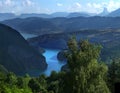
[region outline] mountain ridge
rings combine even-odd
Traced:
[[[110,17],[120,17],[120,8],[118,9],[113,11],[106,16]]]
[[[2,24],[0,24],[0,52],[1,50],[0,55],[0,64],[4,66],[8,71],[11,71],[17,74],[18,75],[22,74],[29,73],[30,70],[38,69],[42,71],[44,71],[46,69],[47,65],[45,59],[45,57],[34,49],[33,47],[29,45],[27,41],[20,35],[20,33],[10,27],[6,26]]]
[[[120,17],[103,17],[96,16],[92,17],[83,17],[67,18],[63,17],[55,18],[38,18],[36,17],[21,19],[20,18],[8,20],[1,22],[2,23],[7,25],[15,29],[21,33],[21,32],[25,33],[41,35],[46,34],[54,33],[69,32],[76,31],[84,29],[120,29]]]
[[[99,16],[114,17],[119,17],[120,15],[120,8],[113,11],[109,13],[106,7],[105,7],[101,13],[97,14],[98,13],[94,13],[80,12],[55,12],[50,14],[44,13],[25,13],[18,15],[13,14],[15,13],[0,13],[0,21],[9,20],[7,19],[21,18],[37,17],[45,18],[49,18],[64,17],[69,18],[76,17],[80,17],[80,16],[84,17]]]

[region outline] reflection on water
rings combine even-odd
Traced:
[[[48,77],[52,71],[60,72],[58,71],[60,71],[62,66],[65,65],[65,62],[59,62],[57,59],[57,55],[60,50],[46,49],[46,52],[43,54],[46,58],[46,62],[47,60],[48,67],[46,71],[43,73],[46,74]]]
[[[19,33],[26,39],[34,37],[37,37],[37,35],[24,33]]]

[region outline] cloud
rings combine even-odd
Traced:
[[[81,8],[81,4],[77,2],[74,4],[79,8]]]
[[[9,0],[5,0],[4,3],[4,4],[8,6],[11,6],[15,3],[13,1]]]
[[[116,1],[110,0],[109,3],[107,3],[105,4],[109,11],[112,11],[117,9],[120,8],[120,1]]]
[[[120,8],[120,1],[109,0],[111,1],[107,2],[95,3],[87,3],[86,5],[86,9],[87,7],[86,12],[87,10],[88,8],[89,11],[93,11],[97,13],[101,12],[105,6],[107,8],[109,12],[113,11],[119,8]]]
[[[60,3],[57,3],[57,7],[58,6],[60,7],[64,5]]]
[[[107,8],[109,12],[113,11],[119,8],[120,8],[120,0],[110,0],[107,2],[100,0],[102,1],[98,3],[92,2],[82,3],[78,2],[70,3],[72,2],[68,3],[64,3],[63,5],[62,1],[57,0],[57,1],[55,0],[56,6],[57,7],[53,7],[57,9],[53,9],[48,6],[46,6],[40,5],[43,3],[39,4],[41,3],[39,1],[41,0],[0,0],[0,12],[4,13],[5,12],[12,12],[17,14],[24,13],[48,13],[61,11],[72,12],[84,12],[95,13],[99,13],[103,11],[104,7],[106,7]],[[59,3],[56,3],[57,2]]]
[[[0,7],[2,7],[2,2],[0,2]]]
[[[114,1],[116,0],[109,0],[108,2],[104,2],[106,1],[99,3],[101,2],[98,3],[90,2],[83,4],[82,4],[78,2],[74,3],[69,6],[68,7],[67,11],[72,12],[85,12],[94,13],[98,13],[102,12],[105,7],[107,8],[109,12],[111,12],[119,8],[120,8],[120,0],[116,1],[118,0]]]
[[[1,0],[0,3],[0,7],[13,7],[15,4],[14,0]]]
[[[83,9],[85,11],[91,13],[98,13],[102,12],[103,8],[104,8],[103,4],[97,3],[87,3]]]
[[[68,9],[69,12],[77,12],[81,11],[82,5],[79,3],[78,2],[74,3],[74,4],[69,6]]]
[[[23,6],[33,6],[34,4],[35,3],[30,0],[25,0],[21,3],[23,3]]]

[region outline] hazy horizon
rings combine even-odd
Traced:
[[[0,13],[13,13],[17,15],[28,13],[35,13],[39,14],[44,13],[49,14],[57,12],[80,12],[95,13],[97,14],[103,11],[104,8],[107,8],[109,12],[113,11],[119,8],[120,8],[120,0],[81,0],[83,1],[77,0],[0,0]]]

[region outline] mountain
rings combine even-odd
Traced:
[[[112,12],[107,15],[109,17],[120,17],[120,8]]]
[[[19,75],[23,74],[22,75],[26,73],[29,73],[31,76],[31,73],[29,72],[36,70],[44,71],[46,69],[47,65],[45,61],[45,57],[28,44],[28,42],[15,30],[9,27],[2,24],[0,24],[0,64],[4,66],[7,70],[15,73],[18,75]]]
[[[56,13],[48,14],[39,14],[35,13],[27,14],[22,14],[19,16],[18,17],[18,18],[22,18],[35,17],[48,18],[60,17],[64,17],[68,16],[69,13],[65,12],[54,12]]]
[[[22,14],[19,16],[17,17],[20,18],[24,18],[35,17],[48,18],[52,18],[52,16],[47,14],[40,14],[33,13],[29,14]]]
[[[56,13],[52,13],[51,16],[54,17],[66,17],[70,14],[66,12],[54,12]]]
[[[2,21],[16,18],[27,18],[34,17],[47,18],[52,18],[61,17],[65,17],[70,16],[68,15],[73,15],[74,18],[74,16],[78,17],[80,15],[85,16],[91,15],[91,16],[96,14],[82,13],[74,13],[60,12],[56,12],[51,14],[39,13],[29,13],[18,15],[12,14],[14,13],[0,13],[0,21]],[[89,15],[87,15],[87,14],[88,14]],[[72,16],[71,16],[71,17],[72,17]]]
[[[69,13],[65,12],[54,12],[56,13],[48,14],[39,14],[35,13],[27,14],[22,14],[19,16],[17,17],[20,18],[24,18],[35,17],[48,18],[60,17],[64,17],[68,16]]]
[[[106,60],[109,61],[107,60],[111,58],[118,57],[119,59],[120,55],[120,29],[118,30],[107,29],[105,30],[81,30],[72,32],[62,33],[52,34],[40,35],[40,36],[29,39],[28,38],[28,42],[32,44],[33,45],[37,46],[41,46],[50,49],[48,48],[53,49],[59,49],[59,50],[63,49],[67,49],[67,43],[68,39],[74,35],[75,37],[76,35],[77,40],[80,40],[89,39],[89,41],[93,43],[97,43],[103,46],[101,55],[102,59],[106,62]]]
[[[15,29],[20,32],[25,33],[41,35],[55,33],[67,32],[78,31],[82,29],[112,29],[110,28],[115,29],[120,29],[120,17],[105,17],[95,16],[93,17],[81,17],[67,18],[63,17],[53,18],[35,18],[37,17],[33,18],[29,18],[21,19],[20,18],[8,20],[1,22],[2,23],[7,25]]]
[[[46,48],[51,49],[62,49],[67,48],[67,47],[66,43],[69,38],[69,35],[67,34],[60,33],[62,34],[58,33],[60,34],[56,33],[54,34],[49,34],[41,35],[37,37],[28,39],[28,40],[31,45],[44,47],[44,48],[48,49]]]
[[[73,12],[75,13],[71,13],[66,17],[68,18],[77,17],[81,17],[79,16],[84,17],[90,17],[90,15],[86,13],[85,13]]]
[[[102,12],[99,14],[97,15],[100,16],[107,16],[109,13],[107,9],[108,8],[104,8]]]
[[[58,29],[52,22],[48,21],[48,19],[40,18],[34,17],[36,18],[33,17],[31,18],[26,18],[24,19],[18,18],[11,20],[7,20],[3,22],[5,24],[13,28],[22,33],[36,34],[40,33],[38,34],[44,34],[54,32],[57,30],[59,31],[59,27]]]
[[[0,13],[0,21],[11,19],[16,18],[16,15],[12,13]]]

